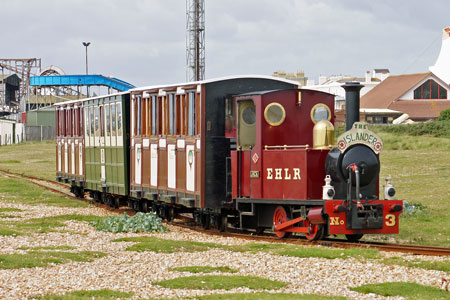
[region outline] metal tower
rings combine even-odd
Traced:
[[[0,75],[11,74],[16,74],[21,79],[20,86],[17,96],[18,99],[25,97],[29,94],[29,88],[30,76],[35,75],[41,71],[41,59],[36,58],[24,59],[6,59],[0,58]],[[5,96],[0,94],[0,103],[4,103],[5,99]]]
[[[205,75],[205,19],[204,0],[186,0],[186,27],[187,31],[186,42],[186,56],[187,66],[186,79],[189,81],[196,81],[203,80]]]

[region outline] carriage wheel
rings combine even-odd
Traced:
[[[167,211],[166,213],[167,217],[167,221],[170,222],[172,222],[174,220],[175,216],[175,208],[173,206],[169,206],[168,208],[167,206]]]
[[[309,241],[318,240],[322,239],[324,236],[324,226],[321,224],[312,224],[308,221],[306,220],[303,222],[304,226],[308,228],[308,232],[304,234]]]
[[[348,241],[354,242],[358,241],[362,238],[364,234],[347,234],[345,235]]]
[[[118,197],[114,197],[114,208],[118,209],[120,206],[120,198]]]
[[[273,223],[274,227],[277,225],[287,222],[288,220],[286,209],[282,206],[278,206],[275,210],[273,217]],[[286,238],[290,236],[292,234],[289,232],[278,231],[274,230],[276,235],[280,238]]]
[[[141,208],[142,212],[147,213],[148,211],[148,204],[147,200],[141,200],[142,204],[141,202]]]

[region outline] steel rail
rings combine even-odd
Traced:
[[[194,219],[185,215],[181,215],[177,218],[178,222],[165,222],[165,223],[202,233],[226,237],[231,237],[255,241],[275,243],[281,243],[308,246],[323,246],[337,248],[374,248],[382,251],[407,253],[416,255],[439,256],[450,256],[450,248],[444,247],[429,246],[423,245],[401,244],[397,244],[367,241],[350,242],[346,240],[329,238],[317,241],[309,241],[305,238],[300,236],[293,238],[281,239],[268,233],[260,235],[255,234],[255,232],[233,228],[228,228],[228,232],[220,232],[217,230],[205,229],[192,225]],[[8,170],[0,169],[0,173],[7,177],[27,180],[50,191],[78,200],[92,203],[99,207],[113,212],[122,213],[126,213],[129,215],[135,215],[134,211],[130,209],[119,208],[119,209],[112,208],[104,204],[94,201],[90,198],[79,198],[75,196],[69,191],[70,187],[66,184],[50,180],[27,175],[19,173],[15,173]]]

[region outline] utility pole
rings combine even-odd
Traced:
[[[83,46],[85,46],[85,55],[86,71],[86,75],[88,75],[88,46],[92,43],[88,42],[82,42]],[[87,97],[89,97],[89,86],[87,86]]]
[[[186,28],[187,32],[186,43],[186,51],[187,71],[186,76],[188,81],[196,81],[203,80],[205,76],[205,19],[204,0],[186,0]]]

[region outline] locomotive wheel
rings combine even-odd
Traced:
[[[319,240],[323,238],[324,236],[324,226],[321,224],[312,224],[308,222],[310,221],[304,221],[304,226],[308,228],[308,232],[304,234],[309,241]]]
[[[362,238],[364,234],[347,234],[345,235],[347,240],[353,242],[359,241]]]
[[[278,206],[275,210],[273,218],[273,223],[274,227],[277,225],[287,222],[289,219],[288,220],[286,209],[282,206]],[[292,235],[290,234],[292,233],[288,232],[278,231],[274,230],[275,234],[280,238],[287,238]]]
[[[201,224],[203,229],[208,230],[210,227],[210,218],[209,214],[202,214],[201,217]]]
[[[227,231],[228,223],[228,217],[226,213],[222,213],[224,214],[221,214],[220,218],[220,222],[219,231],[221,232],[225,232]]]

